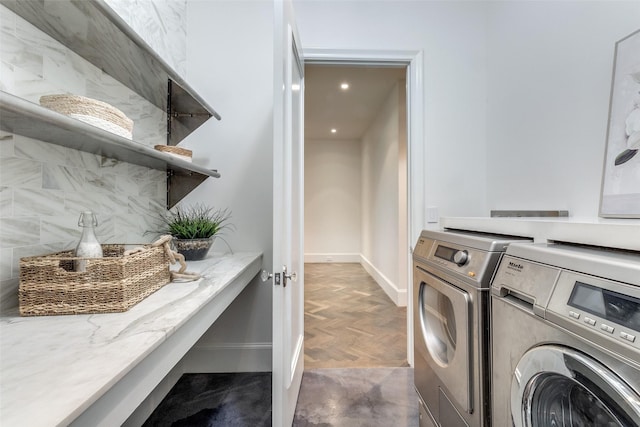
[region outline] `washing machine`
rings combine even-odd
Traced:
[[[564,244],[514,244],[509,246],[499,265],[491,285],[492,312],[491,317],[492,357],[492,420],[494,426],[586,426],[629,427],[640,425],[640,253]]]
[[[413,260],[414,382],[419,397],[420,427],[485,427],[490,425],[489,394],[489,322],[490,280],[501,256],[510,243],[532,241],[528,238],[488,234],[453,230],[438,231],[423,231],[414,249]]]

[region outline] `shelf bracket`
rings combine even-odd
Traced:
[[[184,173],[180,173],[170,168],[167,171],[167,211],[173,207],[189,193],[209,177],[209,176],[195,172]]]
[[[167,108],[167,145],[174,146],[179,143],[191,133],[212,117],[216,117],[220,121],[220,116],[209,111],[172,79],[168,79]]]

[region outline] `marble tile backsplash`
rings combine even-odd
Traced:
[[[166,189],[165,172],[113,160],[17,135],[3,133],[0,143],[3,147],[0,151],[0,248],[2,261],[0,275],[0,309],[16,306],[19,269],[19,261],[21,257],[45,254],[75,247],[81,231],[77,224],[79,213],[84,210],[91,210],[97,213],[99,224],[95,234],[102,243],[143,243],[152,240],[160,227],[159,214],[165,211]]]
[[[106,0],[107,4],[163,58],[179,75],[186,79],[186,24],[187,4],[186,0]]]
[[[84,96],[102,101],[115,106],[134,121],[133,140],[149,146],[166,143],[166,113],[61,44],[3,6],[0,6],[0,41],[0,58],[2,65],[0,69],[0,90],[7,92],[38,104],[41,96],[54,94],[67,93]]]
[[[75,247],[81,233],[77,223],[79,212],[90,209],[97,213],[99,224],[96,235],[103,243],[143,243],[153,240],[160,225],[159,214],[165,212],[166,194],[166,172],[114,160],[5,132],[0,132],[0,311],[17,306],[17,294],[20,258],[50,253]],[[148,145],[166,144],[166,114],[132,91],[4,7],[0,5],[0,90],[19,96],[35,103],[45,94],[71,93],[101,100],[117,107],[134,121],[134,141]],[[154,48],[171,50],[159,53],[179,72],[184,68],[184,48],[179,45],[186,42],[184,21],[186,17],[186,1],[130,1],[108,0],[109,4],[137,31],[148,31],[141,36]],[[161,42],[168,33],[176,40]]]

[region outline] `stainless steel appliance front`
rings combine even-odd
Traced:
[[[492,342],[493,424],[497,426],[619,426],[640,426],[640,254],[560,245],[512,245],[503,258],[492,283]]]
[[[421,400],[420,426],[467,427],[489,426],[489,348],[488,325],[489,281],[505,248],[513,241],[523,241],[527,239],[455,231],[423,231],[414,251],[414,279],[413,290],[414,312],[414,342],[415,386]]]

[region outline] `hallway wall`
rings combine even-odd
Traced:
[[[304,204],[305,214],[305,262],[359,262],[361,250],[361,217],[362,213],[361,202],[361,142],[357,140],[312,140],[305,140],[305,200]]]
[[[401,159],[401,140],[406,122],[401,122],[401,117],[405,117],[406,103],[406,92],[403,84],[396,84],[364,135],[362,141],[362,261],[366,270],[387,293],[396,304],[406,305],[406,283],[399,283],[400,257],[398,251],[400,236],[400,196],[401,180],[399,174]]]

